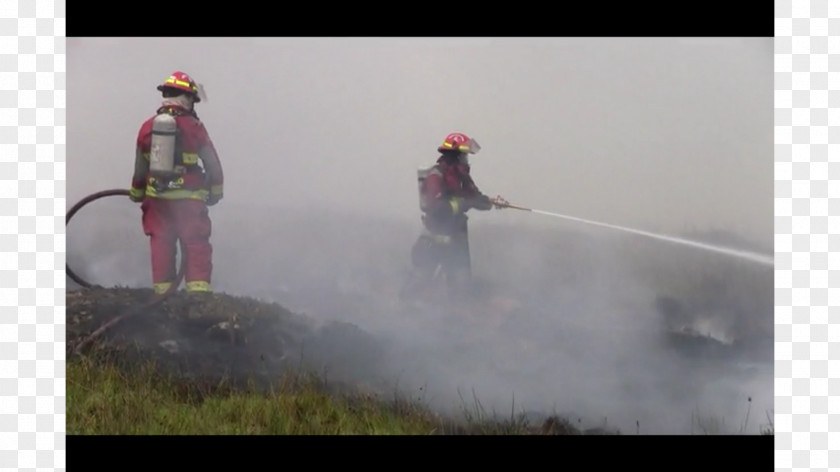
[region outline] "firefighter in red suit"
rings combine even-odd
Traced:
[[[411,259],[415,270],[403,290],[403,297],[415,295],[417,291],[429,287],[430,282],[435,279],[439,269],[451,294],[463,294],[468,288],[467,284],[472,277],[467,219],[467,212],[472,209],[486,211],[495,207],[501,209],[506,201],[500,197],[491,198],[480,191],[470,175],[469,155],[477,153],[481,148],[475,140],[462,133],[456,132],[447,135],[437,150],[441,154],[432,168],[418,170],[418,182],[420,194],[420,207],[422,214],[423,231],[412,248]]]
[[[141,202],[143,230],[150,238],[152,276],[155,293],[162,294],[169,289],[176,276],[176,258],[179,239],[183,246],[186,265],[184,277],[187,292],[211,292],[212,259],[211,226],[208,207],[216,204],[223,198],[223,172],[219,158],[207,131],[194,110],[194,105],[200,102],[203,94],[198,84],[186,73],[177,70],[156,88],[164,97],[155,115],[146,120],[139,129],[136,145],[135,168],[131,184],[130,197],[133,202]]]

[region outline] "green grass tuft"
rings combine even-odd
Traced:
[[[421,404],[398,397],[386,400],[367,394],[328,391],[320,380],[311,375],[290,374],[278,380],[275,386],[269,390],[215,381],[177,378],[164,373],[151,361],[135,364],[120,363],[106,358],[73,358],[67,361],[67,433],[79,435],[418,435],[443,434],[578,434],[567,421],[554,417],[540,425],[532,426],[521,420],[498,420],[468,415],[462,419],[443,418],[431,412]]]

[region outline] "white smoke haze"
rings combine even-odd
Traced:
[[[205,86],[209,99],[196,107],[219,152],[225,170],[225,199],[212,209],[216,291],[270,300],[318,319],[350,321],[383,342],[387,364],[371,368],[371,376],[389,376],[439,409],[456,413],[476,395],[486,409],[510,415],[512,401],[516,411],[569,413],[588,425],[603,423],[628,432],[677,434],[697,432],[691,416],[726,418],[728,428],[738,431],[750,406],[749,434],[773,408],[773,350],[763,345],[735,357],[719,358],[678,349],[667,343],[662,315],[655,308],[657,297],[676,297],[723,336],[772,335],[773,270],[728,256],[516,210],[471,213],[470,231],[474,270],[487,296],[471,310],[397,304],[395,295],[409,267],[409,250],[420,230],[415,169],[435,161],[437,144],[451,130],[475,136],[483,151],[472,158],[474,177],[482,190],[524,206],[667,235],[720,232],[758,252],[773,253],[772,38],[475,38],[68,38],[68,205],[102,189],[129,187],[137,128],[160,104],[156,85],[174,70],[184,70]],[[150,284],[148,242],[141,231],[139,207],[121,199],[106,199],[84,208],[68,226],[68,264],[96,284],[143,286]]]

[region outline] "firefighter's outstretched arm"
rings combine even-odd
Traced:
[[[206,180],[209,187],[208,205],[213,205],[223,198],[224,180],[223,170],[221,162],[217,152],[212,142],[208,139],[206,144],[199,150],[199,156],[204,166],[206,173]]]
[[[470,206],[478,210],[485,211],[490,210],[494,208],[499,209],[505,208],[508,202],[500,196],[498,196],[491,198],[480,190],[471,178],[469,180],[470,186],[474,189],[475,197],[471,199]]]
[[[471,203],[471,207],[482,211],[490,210],[494,208],[499,209],[506,208],[508,202],[500,196],[497,196],[492,198],[485,194],[479,193],[474,199],[473,203]]]
[[[470,196],[467,198],[466,203],[469,208],[473,208],[480,211],[486,211],[492,209],[494,205],[493,199],[483,193],[478,187],[470,175],[468,173],[460,175],[464,185],[469,191]]]
[[[135,202],[139,202],[143,200],[145,196],[146,178],[149,168],[149,157],[139,145],[136,150],[134,169],[129,194],[130,199]]]
[[[476,196],[470,199],[470,205],[471,207],[481,211],[485,211],[489,210],[493,208],[493,201],[486,195],[480,192],[478,192]]]

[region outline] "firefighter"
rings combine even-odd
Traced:
[[[184,277],[186,291],[190,293],[212,292],[211,282],[212,266],[211,224],[208,207],[217,204],[223,197],[223,171],[218,155],[205,127],[196,114],[193,106],[201,101],[203,90],[188,74],[176,70],[157,88],[163,99],[154,116],[147,119],[140,128],[136,143],[135,167],[129,193],[132,201],[141,203],[143,231],[150,239],[152,277],[154,290],[158,295],[167,292],[176,277],[176,257],[179,239],[182,245],[186,262]]]
[[[415,295],[429,287],[439,272],[442,276],[450,295],[468,294],[468,289],[472,274],[467,221],[467,212],[472,209],[483,211],[504,207],[506,201],[500,197],[491,198],[480,191],[470,175],[469,155],[477,153],[481,148],[475,140],[460,132],[454,132],[447,135],[438,149],[440,155],[433,167],[418,170],[418,180],[423,230],[411,249],[411,259],[414,271],[402,291],[402,297]]]

